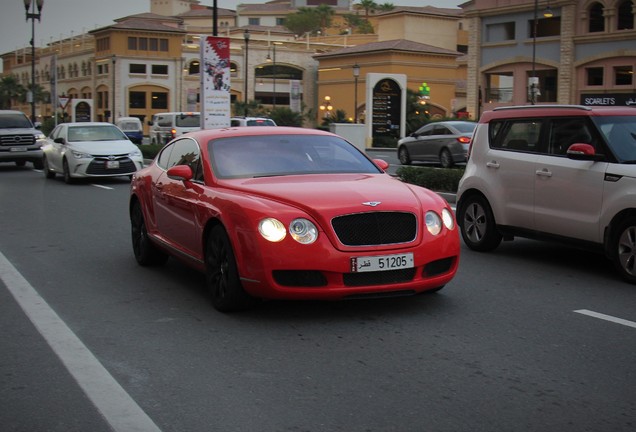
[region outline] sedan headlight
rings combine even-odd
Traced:
[[[135,150],[129,153],[128,156],[132,158],[135,157],[142,157],[142,154],[140,150],[139,149],[135,149]]]
[[[283,240],[286,235],[286,231],[285,227],[281,222],[274,218],[265,218],[259,222],[258,228],[261,235],[267,240],[273,242],[278,242]]]
[[[289,231],[292,237],[298,242],[302,244],[310,244],[316,241],[318,235],[318,231],[315,225],[310,221],[303,218],[299,218],[292,221],[289,228]]]
[[[84,153],[74,150],[71,151],[71,152],[76,159],[83,159],[92,158],[92,155]]]
[[[454,227],[454,218],[451,212],[451,211],[446,208],[445,207],[442,211],[442,220],[444,224],[444,225],[447,229],[452,230]]]
[[[432,211],[428,211],[425,215],[425,222],[428,230],[432,235],[436,236],[441,232],[442,226],[442,222],[438,214]]]

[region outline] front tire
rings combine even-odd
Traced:
[[[130,216],[131,220],[131,232],[133,251],[136,261],[142,266],[162,265],[166,262],[169,256],[164,252],[160,250],[153,244],[148,235],[142,210],[139,202],[135,202],[132,207]]]
[[[208,238],[205,253],[206,275],[206,283],[210,294],[213,307],[219,311],[224,312],[229,312],[242,310],[251,306],[254,302],[254,298],[245,292],[240,281],[237,265],[230,240],[225,230],[221,225],[213,227]]]
[[[73,182],[73,178],[71,177],[68,162],[65,158],[63,161],[63,175],[65,183],[70,184],[74,183]]]
[[[401,146],[398,150],[398,158],[401,164],[404,165],[410,165],[411,161],[410,156],[408,150],[405,146]]]
[[[636,217],[632,216],[622,221],[618,226],[611,246],[613,251],[613,261],[620,275],[627,281],[636,285]]]
[[[486,199],[480,195],[474,194],[467,197],[458,209],[457,219],[460,226],[463,240],[470,249],[483,252],[491,251],[497,248],[502,240],[502,236],[498,231],[492,210]]]
[[[43,171],[47,179],[51,179],[55,178],[56,174],[55,172],[51,170],[48,161],[46,157],[44,157],[43,160]]]

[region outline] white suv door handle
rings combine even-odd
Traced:
[[[551,177],[552,173],[547,169],[543,168],[545,169],[538,170],[536,171],[536,175],[540,176]]]
[[[486,165],[487,167],[492,168],[499,168],[500,166],[498,162],[493,160],[494,161],[487,162]]]

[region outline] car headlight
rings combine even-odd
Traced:
[[[436,213],[432,211],[428,211],[425,215],[425,223],[429,232],[433,235],[437,235],[441,232],[442,226],[442,222],[440,218]]]
[[[42,140],[46,139],[46,136],[42,133],[38,133],[40,134],[35,134],[35,139],[38,140]]]
[[[299,218],[292,221],[289,227],[289,231],[291,236],[298,242],[302,244],[310,244],[316,241],[318,235],[318,231],[315,225],[310,221],[303,218]]]
[[[71,152],[76,159],[81,159],[92,158],[92,156],[88,154],[73,150]]]
[[[261,235],[267,240],[273,242],[278,242],[283,240],[286,235],[286,231],[285,227],[281,222],[274,218],[265,218],[259,222],[258,228]]]
[[[133,157],[142,157],[142,154],[140,150],[139,149],[135,149],[135,150],[129,153],[128,156],[132,158]]]
[[[454,227],[455,223],[453,215],[452,215],[451,211],[446,208],[445,207],[442,211],[442,220],[444,225],[447,229],[452,230]]]

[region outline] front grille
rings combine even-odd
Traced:
[[[346,286],[362,286],[381,285],[394,284],[406,282],[413,280],[416,270],[415,268],[410,268],[406,269],[403,269],[387,271],[348,273],[343,274],[343,281]]]
[[[5,146],[27,145],[31,145],[35,144],[36,140],[34,134],[10,134],[6,135],[0,136],[0,145]]]
[[[327,285],[327,281],[322,272],[313,270],[273,270],[273,276],[276,282],[282,286],[297,287],[319,287]]]
[[[332,221],[333,228],[341,243],[348,246],[365,246],[395,244],[411,242],[416,238],[417,232],[417,218],[412,213],[400,212],[370,212],[368,213],[359,213],[336,217]]]
[[[119,168],[111,169],[113,168],[106,168],[106,162],[108,159],[104,158],[100,158],[96,157],[89,165],[86,171],[87,174],[92,175],[123,175],[132,174],[136,171],[136,167],[132,160],[127,157],[120,158],[114,159],[119,161]]]

